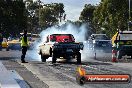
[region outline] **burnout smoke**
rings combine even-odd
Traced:
[[[54,27],[50,27],[45,30],[44,30],[40,33],[41,41],[35,42],[34,45],[35,48],[30,52],[33,54],[30,54],[33,59],[40,61],[41,60],[40,57],[36,51],[38,50],[36,50],[39,46],[39,45],[43,44],[46,40],[46,37],[51,34],[72,34],[74,37],[76,42],[84,42],[86,40],[87,32],[88,29],[86,29],[86,25],[84,24],[79,27],[70,23],[68,23],[59,27],[53,26]],[[80,52],[83,52],[82,56],[82,60],[83,60],[87,59],[87,54],[86,56],[87,50],[85,48],[87,48],[87,46],[88,45],[84,44],[86,46],[84,46],[84,50]],[[51,59],[50,57],[48,60]]]
[[[77,43],[78,42],[83,42],[85,39],[86,31],[87,31],[85,27],[85,25],[83,25],[79,28],[78,29],[75,25],[71,24],[67,24],[67,26],[65,27],[54,27],[48,28],[40,33],[40,36],[43,38],[41,38],[43,43],[44,40],[45,42],[45,40],[47,36],[47,35],[54,34],[72,34],[74,37]]]

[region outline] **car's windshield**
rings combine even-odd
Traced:
[[[75,41],[73,36],[69,34],[59,34],[61,35],[57,34],[59,35],[51,35],[50,37],[50,41],[55,42],[74,42]]]
[[[94,35],[95,40],[109,40],[109,38],[105,35]]]
[[[132,40],[132,34],[120,34],[120,40]]]

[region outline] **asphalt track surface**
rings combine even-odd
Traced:
[[[128,74],[132,75],[132,61],[130,60],[123,60],[117,63],[112,63],[111,60],[111,53],[101,53],[101,55],[97,53],[96,56],[96,58],[92,57],[87,57],[90,55],[92,56],[93,53],[83,53],[82,56],[83,57],[82,64],[78,65],[75,60],[74,60],[67,62],[64,60],[57,60],[57,62],[56,64],[52,64],[51,62],[51,58],[48,59],[47,62],[41,62],[39,56],[36,56],[33,51],[28,51],[26,58],[26,60],[30,63],[26,63],[24,64],[20,62],[21,51],[16,50],[18,51],[12,50],[8,51],[2,50],[4,51],[0,51],[0,59],[7,69],[12,70],[16,70],[31,87],[32,88],[74,88],[72,87],[81,88],[131,88],[132,86],[132,82],[124,84],[114,83],[113,84],[107,83],[96,84],[92,83],[85,84],[82,86],[76,83],[76,73],[77,67],[81,65],[82,66],[85,68],[88,74]]]

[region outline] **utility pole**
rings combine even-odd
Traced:
[[[130,22],[131,15],[131,11],[130,7],[131,9],[130,0],[129,1],[129,17],[128,28],[128,32],[130,29],[130,24],[129,26]]]
[[[41,3],[40,5],[41,1],[39,0],[38,1],[38,6],[39,4],[38,9],[38,28],[37,29],[40,33],[41,29],[40,18],[41,13],[40,12],[41,6],[40,8]]]
[[[39,6],[39,29],[40,27],[40,2],[42,1],[38,0]]]
[[[2,26],[2,22],[0,25],[0,30],[2,31],[3,30]]]

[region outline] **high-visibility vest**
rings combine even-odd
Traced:
[[[28,39],[27,37],[27,42],[24,41],[24,37],[22,37],[21,40],[21,46],[28,46],[29,44]]]
[[[118,34],[118,32],[116,32],[116,34],[112,37],[111,41],[112,39],[112,46],[114,44],[114,40],[115,41]]]

